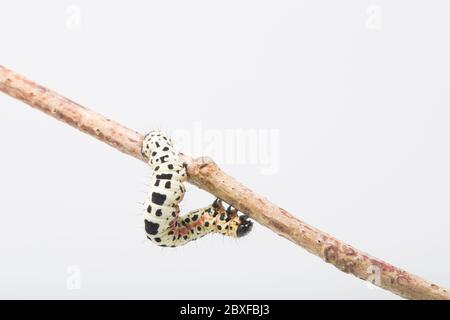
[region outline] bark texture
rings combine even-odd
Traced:
[[[210,159],[206,157],[195,159],[183,154],[184,159],[188,164],[189,182],[225,201],[281,236],[293,242],[344,272],[365,280],[407,299],[450,299],[450,292],[444,288],[360,251],[345,243],[307,224],[285,210],[272,203],[267,199],[257,194],[224,172]],[[140,152],[143,135],[82,106],[46,88],[31,81],[0,65],[0,90],[9,95],[102,141],[119,150],[140,160],[144,160]]]

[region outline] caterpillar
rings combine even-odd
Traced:
[[[180,215],[179,203],[183,200],[186,191],[184,183],[187,179],[186,165],[181,158],[174,150],[172,140],[159,131],[152,131],[144,137],[141,153],[147,159],[152,171],[147,199],[144,204],[144,219],[146,236],[152,242],[163,247],[176,247],[184,245],[189,242],[200,238],[210,233],[217,233],[236,238],[244,236],[251,231],[253,224],[246,215],[239,214],[237,210],[230,206],[225,210],[221,199],[217,199],[209,206],[192,211],[184,215]]]

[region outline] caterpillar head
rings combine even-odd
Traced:
[[[242,215],[238,214],[238,210],[230,206],[225,210],[220,199],[216,199],[212,205],[214,212],[214,216],[216,220],[217,229],[219,233],[233,237],[242,237],[246,235],[251,231],[253,226],[253,222],[249,219],[247,215]]]
[[[240,221],[240,223],[238,227],[237,228],[236,234],[238,238],[246,235],[251,231],[253,226],[253,222],[250,220],[249,220],[247,215],[243,215],[239,217]]]

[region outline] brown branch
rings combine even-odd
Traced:
[[[450,293],[445,289],[360,251],[305,223],[283,209],[279,207],[252,191],[224,172],[211,160],[207,158],[194,159],[182,154],[188,164],[189,182],[211,193],[227,202],[278,234],[297,244],[313,254],[332,264],[340,270],[373,283],[378,286],[408,299],[450,299]],[[0,90],[11,96],[20,100],[106,143],[119,150],[140,160],[144,160],[140,153],[143,136],[139,133],[125,127],[58,94],[23,77],[10,70],[0,66]]]

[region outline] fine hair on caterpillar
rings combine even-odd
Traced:
[[[171,139],[159,131],[152,131],[144,137],[141,153],[147,159],[152,171],[147,199],[144,204],[144,221],[147,238],[157,245],[165,247],[177,247],[202,237],[210,233],[217,233],[236,238],[244,236],[250,232],[253,224],[246,215],[239,214],[237,210],[230,206],[225,210],[222,201],[218,199],[208,206],[180,215],[180,203],[183,199],[186,191],[184,183],[187,179],[186,165],[175,150]]]

